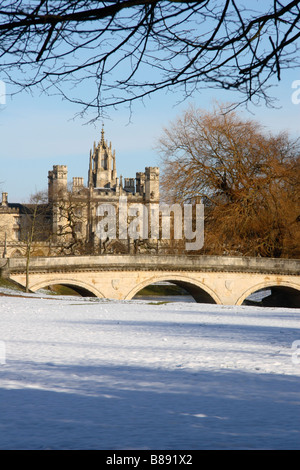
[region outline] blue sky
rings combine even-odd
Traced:
[[[127,109],[121,108],[110,113],[110,119],[100,120],[96,124],[87,124],[89,116],[84,120],[74,117],[80,108],[58,97],[41,96],[37,93],[32,96],[26,93],[17,95],[11,100],[8,96],[5,105],[0,104],[0,134],[1,138],[0,157],[1,168],[0,179],[0,190],[8,193],[9,202],[26,202],[31,194],[47,188],[47,176],[53,165],[64,164],[68,166],[68,178],[71,182],[73,176],[83,176],[86,185],[90,148],[100,139],[102,122],[104,122],[105,136],[116,151],[118,175],[125,177],[135,177],[136,171],[143,171],[146,166],[159,166],[159,156],[155,149],[156,142],[165,127],[191,103],[195,106],[211,110],[215,99],[221,102],[232,102],[242,97],[230,92],[209,89],[197,92],[187,101],[177,104],[181,99],[180,93],[160,93],[142,103],[135,103],[131,117]],[[281,83],[270,93],[278,99],[278,109],[268,109],[263,103],[259,106],[250,106],[251,114],[242,107],[239,112],[247,117],[255,119],[272,132],[287,130],[295,137],[300,136],[300,104],[292,103],[292,83],[300,78],[300,71],[283,71]],[[7,94],[11,91],[7,87]]]

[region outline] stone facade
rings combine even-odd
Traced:
[[[110,144],[106,140],[102,129],[100,141],[94,144],[90,153],[87,185],[85,186],[83,177],[74,177],[71,186],[68,181],[68,168],[64,165],[54,165],[52,170],[48,174],[48,200],[45,204],[38,203],[39,223],[35,227],[34,242],[32,246],[32,256],[43,256],[115,253],[131,253],[149,250],[156,253],[158,246],[158,241],[149,239],[145,240],[118,237],[114,239],[108,236],[104,239],[99,238],[97,231],[98,224],[104,217],[100,215],[98,209],[99,205],[109,206],[116,212],[116,220],[119,222],[120,200],[125,200],[129,209],[140,205],[149,208],[159,204],[159,167],[147,167],[144,172],[137,172],[135,178],[126,178],[118,177],[116,166],[116,155]],[[9,204],[7,193],[3,193],[0,208],[0,256],[5,257],[24,256],[28,242],[28,219],[32,221],[36,205]],[[127,223],[134,218],[128,216]]]
[[[31,253],[35,256],[43,256],[49,254],[49,238],[47,234],[51,229],[51,215],[48,204],[40,203],[36,205],[32,204],[9,203],[8,198],[8,194],[4,192],[2,195],[2,200],[0,204],[0,257],[24,257],[29,244],[32,225],[35,225],[35,232],[32,237],[32,246]]]
[[[98,206],[108,206],[115,211],[116,221],[119,221],[120,198],[126,199],[128,207],[138,204],[146,205],[153,204],[159,204],[159,169],[155,167],[147,167],[144,172],[136,173],[136,178],[126,178],[118,177],[116,167],[116,156],[111,144],[106,141],[102,129],[101,138],[97,145],[94,141],[93,149],[90,151],[87,187],[85,186],[83,177],[73,177],[72,186],[68,185],[67,166],[54,166],[48,175],[48,199],[52,208],[53,230],[53,242],[58,245],[62,245],[65,254],[78,254],[126,253],[137,250],[138,240],[113,238],[108,235],[105,239],[98,237],[97,228],[99,221],[103,220],[105,214],[99,215]]]

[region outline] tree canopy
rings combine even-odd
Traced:
[[[300,1],[269,0],[262,2],[249,2],[238,0],[202,0],[195,2],[175,0],[164,1],[134,0],[102,1],[90,0],[1,0],[0,5],[0,78],[20,89],[29,89],[38,86],[48,93],[60,93],[68,99],[82,105],[84,109],[94,109],[99,116],[107,108],[141,99],[160,90],[180,89],[183,97],[188,97],[196,90],[209,87],[240,91],[243,100],[265,99],[268,103],[271,98],[267,89],[273,76],[280,81],[282,69],[299,67]]]
[[[169,203],[190,201],[201,198],[205,205],[205,251],[212,254],[235,254],[252,256],[289,257],[299,257],[300,238],[300,150],[299,141],[291,139],[285,132],[275,135],[265,133],[259,124],[252,120],[245,120],[234,112],[224,113],[221,104],[211,112],[191,107],[165,130],[160,140],[159,149],[161,153],[162,183],[162,194]]]

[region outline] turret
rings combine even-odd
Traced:
[[[66,165],[54,165],[53,170],[48,172],[48,198],[49,202],[63,198],[67,191],[67,174],[68,170]]]
[[[145,170],[145,198],[147,202],[158,202],[159,200],[159,168],[157,167],[146,167]]]
[[[136,175],[136,191],[139,195],[143,196],[143,195],[145,191],[145,173],[143,172],[137,172]]]

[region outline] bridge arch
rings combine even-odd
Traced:
[[[270,289],[277,290],[278,293],[282,292],[283,293],[289,294],[295,298],[297,298],[298,305],[294,305],[300,308],[300,284],[292,283],[294,282],[284,281],[279,284],[269,281],[270,282],[265,282],[257,284],[251,287],[244,292],[239,298],[236,303],[236,305],[242,305],[245,300],[252,294],[260,290],[265,289]]]
[[[42,289],[48,286],[55,285],[61,285],[69,287],[78,292],[80,295],[85,296],[104,298],[104,296],[99,290],[87,283],[80,281],[61,278],[62,279],[58,279],[44,280],[34,284],[30,286],[30,290],[34,292],[40,289]]]
[[[165,274],[163,275],[153,276],[145,280],[137,285],[132,289],[128,293],[125,297],[125,300],[130,300],[140,291],[144,288],[152,284],[159,282],[170,282],[183,288],[199,303],[213,303],[220,304],[222,303],[219,297],[214,291],[204,284],[194,279],[187,276]]]

